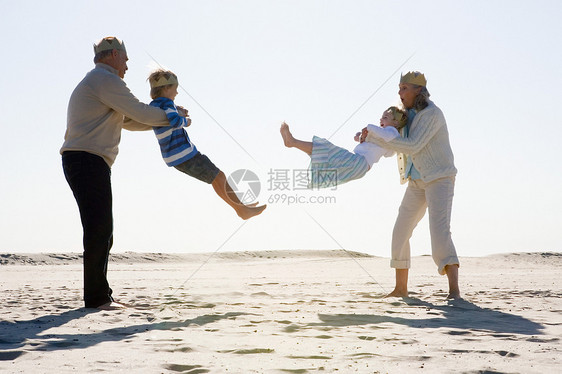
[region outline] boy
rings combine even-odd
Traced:
[[[208,157],[200,153],[190,139],[184,128],[190,126],[191,120],[186,111],[181,109],[181,115],[173,102],[177,94],[178,82],[177,76],[173,72],[164,70],[158,70],[149,75],[148,81],[151,87],[151,96],[153,100],[149,105],[161,108],[165,111],[170,124],[170,127],[154,127],[154,131],[159,143],[162,155],[167,165],[195,178],[212,185],[218,196],[234,209],[238,216],[245,220],[262,213],[266,206],[247,205],[242,204],[227,182],[225,174],[214,165]]]

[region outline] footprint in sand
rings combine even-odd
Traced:
[[[328,356],[314,355],[310,355],[312,356],[286,356],[287,358],[294,359],[305,359],[322,360],[328,360],[333,358]]]
[[[256,293],[252,293],[251,296],[254,297],[271,297],[271,295],[265,292],[258,292]]]
[[[255,348],[253,349],[246,349],[230,350],[226,350],[218,351],[218,353],[229,353],[245,355],[246,354],[253,354],[270,353],[274,353],[275,351],[274,349],[260,348]]]
[[[181,347],[181,346],[176,347],[178,348],[168,349],[159,349],[155,351],[163,352],[176,353],[176,352],[187,353],[195,351],[193,349],[193,348],[186,346]]]
[[[299,331],[301,329],[300,326],[293,324],[291,324],[283,329],[284,332],[291,333]]]
[[[358,338],[362,340],[371,341],[376,339],[376,337],[372,336],[359,336]]]
[[[323,339],[332,339],[333,337],[334,336],[326,335],[319,335],[314,338]]]
[[[168,364],[163,366],[165,368],[172,371],[179,372],[186,374],[191,374],[208,373],[209,371],[210,370],[204,368],[200,365],[190,365],[172,364]]]

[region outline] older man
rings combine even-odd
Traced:
[[[67,115],[67,126],[64,143],[61,149],[62,161],[65,177],[72,190],[78,205],[83,229],[84,263],[84,299],[86,308],[115,309],[123,306],[114,302],[107,278],[108,257],[113,241],[112,193],[111,186],[111,167],[117,157],[122,128],[130,130],[146,130],[154,126],[165,126],[169,125],[165,112],[160,109],[141,103],[130,91],[122,79],[127,71],[127,54],[124,43],[115,37],[106,37],[94,45],[94,60],[95,66],[75,88],[70,98]]]

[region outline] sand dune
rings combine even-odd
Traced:
[[[119,372],[148,373],[402,373],[413,372],[446,373],[555,373],[562,369],[562,297],[561,254],[554,252],[497,255],[483,258],[462,258],[461,284],[464,300],[446,302],[446,278],[438,275],[430,257],[414,257],[410,278],[411,298],[380,298],[392,288],[394,276],[386,259],[355,253],[351,256],[343,251],[263,251],[208,254],[151,254],[135,253],[113,254],[109,277],[117,299],[131,306],[123,311],[97,312],[82,308],[82,275],[80,254],[55,254],[1,255],[0,278],[0,372],[12,373]]]
[[[147,263],[192,262],[203,261],[210,258],[216,261],[225,260],[242,261],[264,259],[303,258],[311,258],[315,257],[328,258],[350,257],[359,258],[368,258],[373,256],[363,253],[345,250],[268,250],[264,251],[251,251],[208,253],[183,254],[165,253],[148,253],[130,252],[112,253],[110,257],[110,262],[119,264],[134,263]],[[57,265],[82,264],[82,253],[5,253],[0,255],[0,265]]]

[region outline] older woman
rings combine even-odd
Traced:
[[[440,274],[449,276],[449,298],[461,298],[458,283],[458,274],[459,262],[451,236],[450,227],[451,212],[456,172],[453,155],[450,145],[446,122],[441,110],[430,100],[424,75],[418,72],[409,72],[401,77],[399,88],[400,99],[409,116],[408,124],[403,132],[403,136],[387,142],[377,137],[374,132],[368,132],[366,140],[398,152],[399,169],[402,183],[409,182],[401,204],[393,232],[391,267],[396,269],[396,287],[388,296],[404,297],[408,295],[408,270],[410,266],[410,246],[409,241],[416,226],[428,209],[432,250],[432,256]]]

